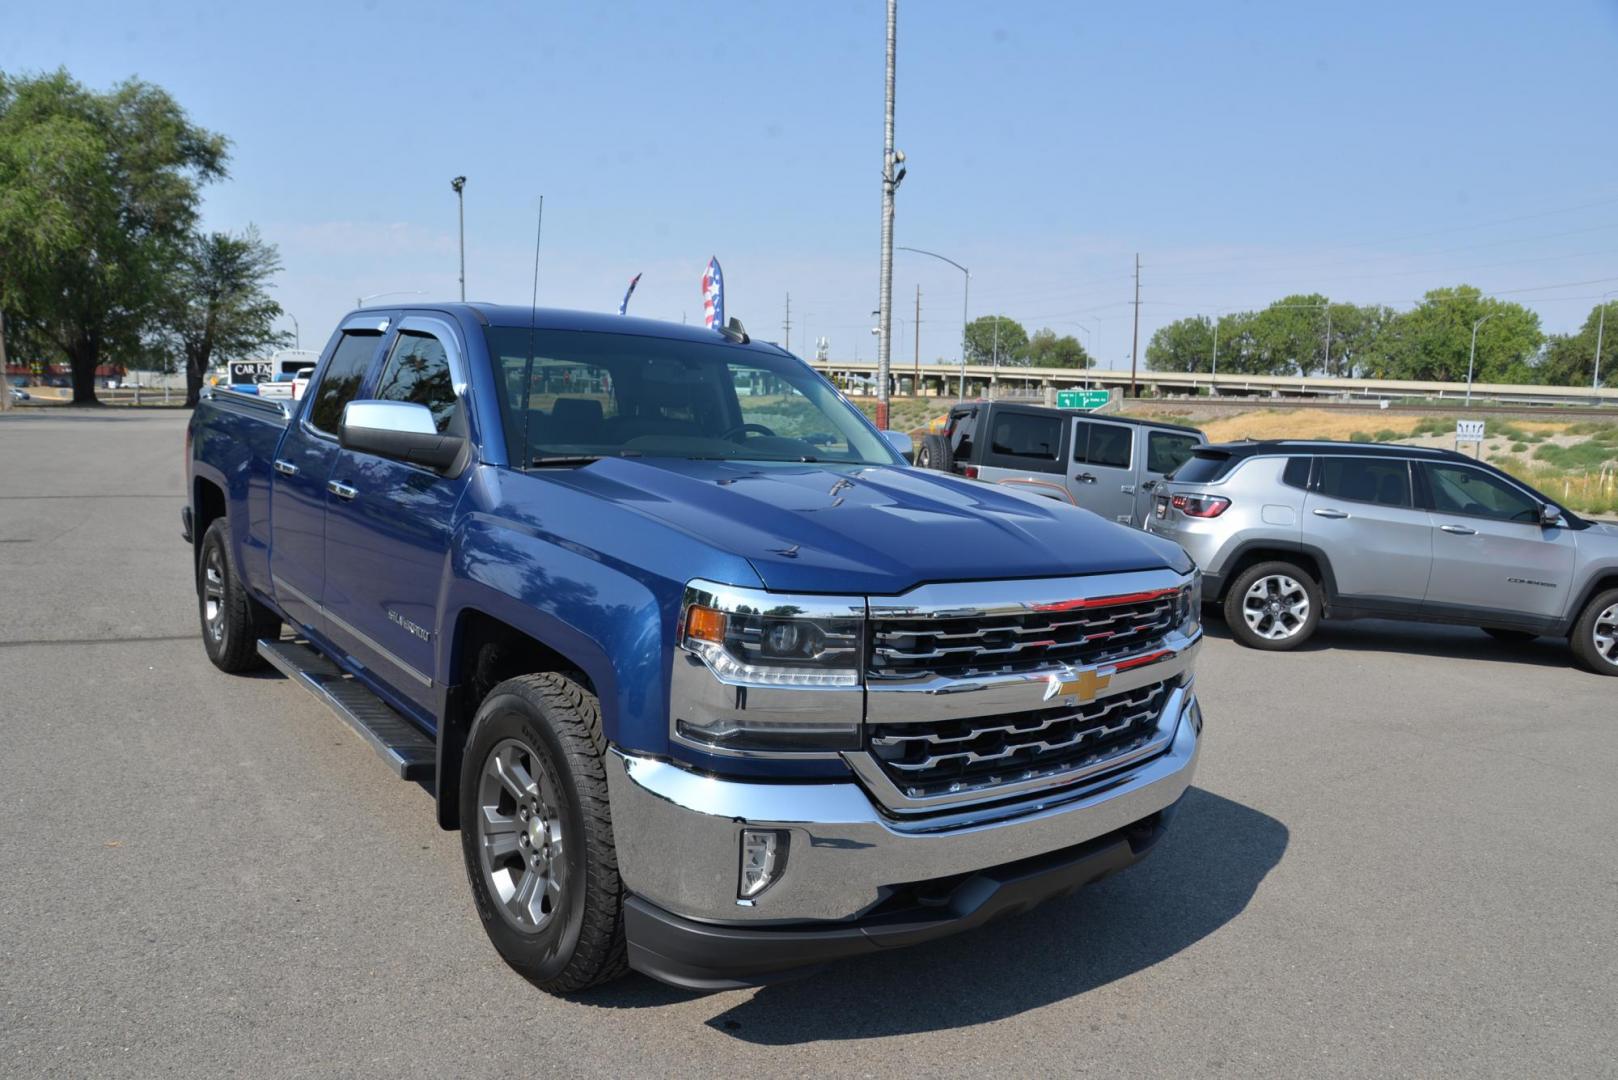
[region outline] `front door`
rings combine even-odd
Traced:
[[[1433,561],[1432,527],[1426,511],[1414,505],[1410,462],[1397,457],[1352,457],[1323,455],[1317,458],[1317,479],[1304,501],[1303,540],[1325,552],[1340,596],[1346,600],[1391,601],[1401,613],[1414,614],[1425,595]]]
[[[344,327],[309,392],[302,398],[274,459],[270,515],[270,564],[273,594],[285,613],[302,626],[323,634],[326,629],[321,607],[325,581],[325,533],[328,480],[338,452],[337,427],[344,406],[355,397],[381,342],[380,319],[369,319],[362,326]]]
[[[469,474],[464,467],[452,475],[374,455],[345,449],[339,452],[331,476],[333,492],[325,532],[326,589],[324,596],[328,637],[382,682],[425,709],[431,708],[438,637],[438,601],[445,577],[454,513]],[[462,356],[453,328],[440,319],[410,315],[403,319],[370,398],[423,404],[431,410],[441,432],[465,433],[468,419],[462,399],[465,383]]]
[[[1544,528],[1540,523],[1542,500],[1499,477],[1464,463],[1423,463],[1433,526],[1434,566],[1425,601],[1435,616],[1464,614],[1468,610],[1500,611],[1507,622],[1559,617],[1567,605],[1576,552],[1572,531],[1559,527]]]
[[[1135,471],[1134,426],[1089,419],[1080,419],[1073,422],[1072,445],[1068,468],[1069,489],[1079,505],[1109,519],[1125,524],[1140,524],[1136,514],[1137,485]]]

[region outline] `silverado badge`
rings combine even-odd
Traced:
[[[1098,692],[1108,687],[1111,676],[1097,673],[1096,669],[1087,669],[1081,672],[1075,673],[1069,668],[1064,667],[1061,671],[1052,673],[1047,676],[1047,687],[1043,699],[1047,701],[1060,696],[1073,696],[1082,704],[1094,700]]]

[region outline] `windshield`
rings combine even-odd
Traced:
[[[772,350],[746,347],[717,338],[711,343],[627,334],[492,327],[487,332],[497,378],[510,460],[519,467],[604,456],[655,456],[694,459],[872,464],[899,463],[885,443],[824,379],[796,359]]]

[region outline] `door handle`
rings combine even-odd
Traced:
[[[1465,526],[1450,524],[1445,524],[1440,526],[1441,530],[1454,535],[1476,535],[1476,530]]]
[[[300,470],[298,466],[284,459],[276,459],[273,463],[273,468],[277,472],[290,477],[299,475]]]
[[[1075,476],[1075,479],[1080,482],[1087,483],[1096,483],[1096,477],[1090,473],[1080,473]]]
[[[1312,511],[1317,516],[1334,519],[1344,519],[1350,516],[1347,512],[1331,508],[1317,508]]]
[[[337,497],[346,501],[351,500],[357,495],[357,488],[332,480],[327,483],[327,490]]]
[[[1120,489],[1122,493],[1130,494],[1134,494],[1136,490],[1135,485],[1129,484],[1121,485]]]

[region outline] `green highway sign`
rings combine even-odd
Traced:
[[[1056,404],[1059,409],[1094,410],[1108,403],[1111,393],[1103,388],[1094,390],[1069,390],[1057,391]]]

